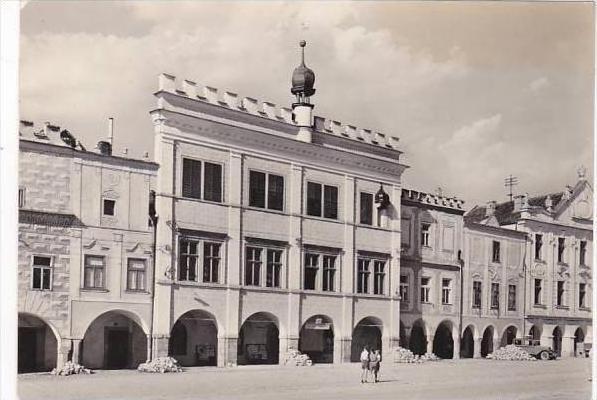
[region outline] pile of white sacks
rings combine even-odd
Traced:
[[[429,361],[436,361],[440,359],[433,353],[428,352],[422,355],[415,355],[411,350],[400,347],[398,347],[393,349],[394,363],[415,363],[417,364]]]
[[[178,365],[178,361],[172,357],[159,357],[146,363],[142,363],[138,366],[137,370],[141,372],[161,373],[172,372],[181,372],[184,370]]]
[[[519,347],[512,345],[508,345],[498,349],[494,352],[487,355],[488,359],[502,360],[521,361],[533,361],[537,360],[527,352]]]
[[[283,364],[287,366],[312,366],[312,361],[308,355],[300,353],[297,349],[290,349],[283,357]]]
[[[56,375],[65,376],[76,374],[90,374],[93,372],[89,369],[88,369],[81,365],[71,361],[67,361],[60,369],[54,368],[51,372],[52,375]]]

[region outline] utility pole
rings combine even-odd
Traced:
[[[517,185],[518,185],[519,182],[517,177],[510,175],[504,179],[505,183],[504,186],[508,188],[509,188],[509,196],[511,202],[513,199],[513,187]]]

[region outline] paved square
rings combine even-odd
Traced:
[[[254,366],[227,369],[207,368],[191,368],[182,373],[174,374],[146,374],[131,370],[117,371],[100,371],[92,375],[61,377],[37,374],[18,376],[19,392],[21,400],[40,399],[48,400],[57,399],[181,399],[299,399],[303,400],[371,398],[380,399],[520,399],[551,399],[574,400],[590,399],[590,359],[567,359],[544,362],[515,362],[478,359],[457,360],[445,360],[420,365],[383,363],[380,383],[360,384],[359,364],[320,365],[309,367]]]

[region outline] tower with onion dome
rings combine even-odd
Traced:
[[[293,117],[294,122],[298,125],[299,129],[297,136],[298,141],[311,142],[312,129],[313,123],[312,111],[314,106],[310,102],[310,97],[315,94],[314,84],[315,80],[315,75],[313,71],[305,65],[304,49],[305,51],[306,41],[302,40],[299,44],[301,48],[301,64],[294,69],[292,76],[292,84],[291,93],[296,96],[296,102],[292,103]]]

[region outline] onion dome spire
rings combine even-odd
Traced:
[[[301,40],[299,44],[301,48],[301,64],[294,69],[292,76],[292,84],[291,93],[297,97],[297,103],[309,104],[309,97],[315,94],[315,89],[313,88],[315,79],[315,75],[313,71],[305,65],[305,60],[304,52],[307,41]]]

